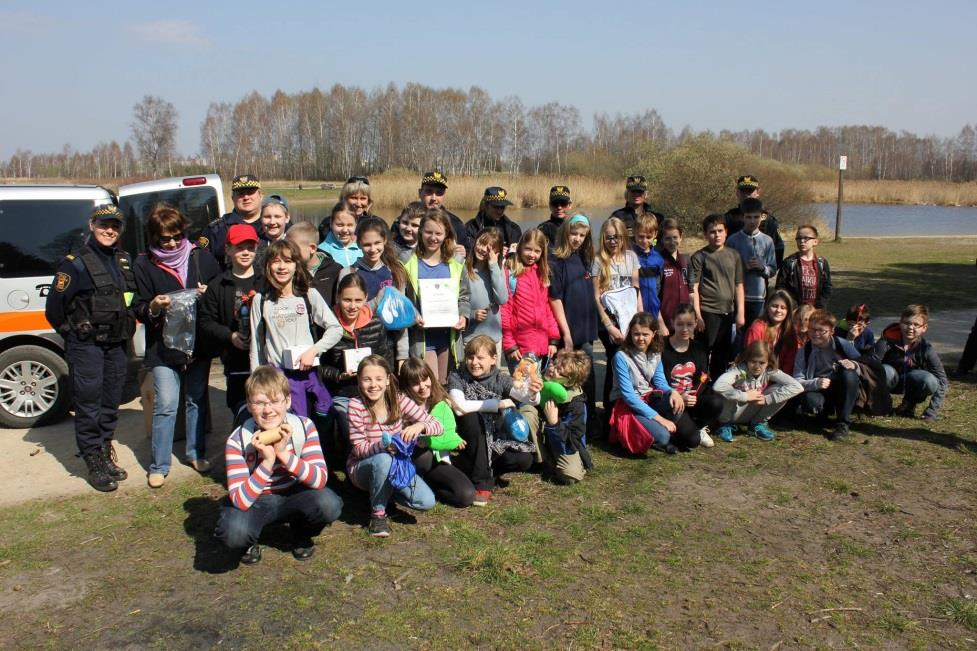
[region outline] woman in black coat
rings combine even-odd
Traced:
[[[208,384],[209,360],[168,347],[162,338],[168,310],[172,304],[170,293],[188,289],[196,289],[198,297],[204,293],[208,282],[221,272],[216,260],[208,251],[198,248],[187,239],[188,222],[184,215],[170,205],[159,204],[153,210],[146,221],[150,244],[146,253],[139,256],[134,265],[137,293],[132,303],[136,316],[145,326],[146,351],[144,364],[152,373],[155,398],[153,410],[152,439],[152,458],[148,478],[149,487],[156,488],[162,486],[170,470],[172,449],[181,384],[186,384],[186,454],[188,463],[199,472],[207,472],[211,466],[204,457],[205,447],[201,414]]]

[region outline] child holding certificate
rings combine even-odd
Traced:
[[[457,355],[455,348],[459,332],[465,328],[470,312],[470,285],[462,263],[454,258],[455,243],[450,218],[442,208],[431,208],[421,220],[419,242],[414,253],[405,264],[410,285],[417,299],[419,309],[418,324],[410,330],[410,357],[423,357],[442,385],[447,381],[450,349],[452,358]]]
[[[517,253],[509,262],[510,279],[509,284],[510,299],[501,306],[503,348],[511,373],[523,356],[532,353],[542,360],[554,354],[561,339],[560,332],[549,299],[550,276],[547,255],[547,238],[539,229],[532,229],[522,235],[518,244]]]
[[[367,285],[359,274],[348,274],[340,280],[337,291],[337,300],[333,310],[343,332],[338,342],[321,356],[320,375],[333,398],[332,414],[335,418],[339,433],[338,440],[341,447],[345,448],[348,437],[348,407],[350,399],[357,395],[356,371],[360,361],[371,354],[380,356],[387,360],[391,367],[407,358],[407,340],[406,331],[389,331],[384,328],[379,318],[367,304]]]

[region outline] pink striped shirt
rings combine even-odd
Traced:
[[[349,435],[351,451],[347,464],[348,473],[353,474],[357,461],[385,451],[381,444],[381,438],[385,431],[392,435],[401,432],[404,425],[419,422],[426,424],[425,435],[436,436],[443,433],[443,427],[440,422],[429,415],[425,410],[403,394],[399,394],[399,404],[402,419],[389,424],[374,422],[370,413],[360,397],[351,399],[348,407]]]
[[[305,442],[300,455],[296,455],[291,439],[286,445],[287,460],[284,466],[277,458],[270,473],[261,464],[261,454],[247,441],[241,442],[241,428],[236,429],[229,438],[225,447],[225,457],[229,499],[234,506],[242,510],[248,510],[261,495],[280,492],[292,487],[297,482],[314,489],[322,489],[327,483],[327,469],[316,428],[310,418],[300,417],[305,433]],[[249,470],[254,465],[254,472]]]

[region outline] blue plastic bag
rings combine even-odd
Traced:
[[[515,409],[509,408],[503,412],[503,422],[512,439],[516,441],[523,442],[528,441],[530,430],[527,420]]]
[[[408,444],[402,440],[399,434],[394,434],[389,441],[396,447],[388,474],[388,479],[392,487],[396,490],[401,490],[409,487],[416,474],[416,469],[412,460],[412,453],[416,444],[416,439]]]
[[[391,286],[387,286],[383,289],[383,294],[377,307],[377,312],[384,327],[389,330],[401,330],[413,326],[417,320],[417,313],[413,304],[403,293]]]

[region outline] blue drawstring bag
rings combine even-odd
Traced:
[[[416,469],[412,460],[412,453],[416,444],[416,440],[409,443],[404,442],[398,433],[390,437],[390,441],[396,449],[388,473],[388,479],[392,487],[396,490],[401,490],[409,487],[416,474]],[[387,437],[385,432],[383,439]]]
[[[502,415],[504,426],[513,440],[521,442],[527,441],[529,437],[530,431],[528,423],[524,417],[515,408],[507,408]]]
[[[383,294],[377,307],[377,312],[384,327],[389,330],[401,330],[413,326],[417,320],[417,313],[413,304],[403,293],[391,286],[387,286],[383,291]]]

